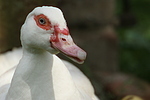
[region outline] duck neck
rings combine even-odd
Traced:
[[[73,96],[73,95],[77,96],[78,95],[78,91],[75,86],[71,76],[68,70],[61,60],[56,56],[49,53],[50,52],[39,50],[26,50],[26,48],[23,52],[23,56],[21,60],[20,61],[19,65],[18,65],[12,80],[10,88],[7,95],[6,100],[65,100],[63,99],[68,100],[70,99],[70,95]]]
[[[7,95],[7,99],[5,100],[55,100],[54,92],[53,88],[52,73],[53,59],[53,55],[45,51],[41,50],[31,50],[31,51],[24,49],[23,54],[23,56],[21,60],[20,61],[19,65],[18,65],[14,75],[13,78],[10,88]]]

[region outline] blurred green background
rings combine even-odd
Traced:
[[[121,27],[120,25],[117,30],[119,38],[120,43],[119,44],[119,51],[120,49],[119,55],[119,59],[120,67],[121,71],[128,73],[133,74],[150,82],[150,1],[148,0],[130,0],[130,11],[125,11],[123,6],[122,3],[124,1],[118,0],[117,3],[117,15],[120,16],[121,19],[125,21],[127,20],[127,22],[123,23],[121,23]],[[122,16],[126,16],[127,15],[126,19]]]

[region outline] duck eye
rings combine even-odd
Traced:
[[[43,18],[39,18],[39,23],[43,25],[46,24],[46,20]]]

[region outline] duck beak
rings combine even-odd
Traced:
[[[86,52],[77,46],[73,41],[73,40],[70,35],[68,29],[66,29],[60,30],[57,26],[57,29],[55,26],[55,30],[51,37],[50,41],[52,45],[51,45],[54,49],[58,50],[62,53],[68,57],[72,60],[80,64],[82,64],[84,61],[86,57]]]

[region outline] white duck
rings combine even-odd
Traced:
[[[23,48],[23,56],[20,61],[16,68],[12,68],[0,76],[0,100],[98,100],[94,93],[94,90],[89,80],[81,71],[71,64],[60,59],[54,54],[61,52],[73,60],[79,63],[83,63],[86,57],[86,53],[81,49],[77,46],[75,44],[70,36],[69,31],[67,27],[66,22],[60,9],[53,7],[44,6],[42,7],[37,7],[27,16],[26,20],[21,29],[21,40]]]

